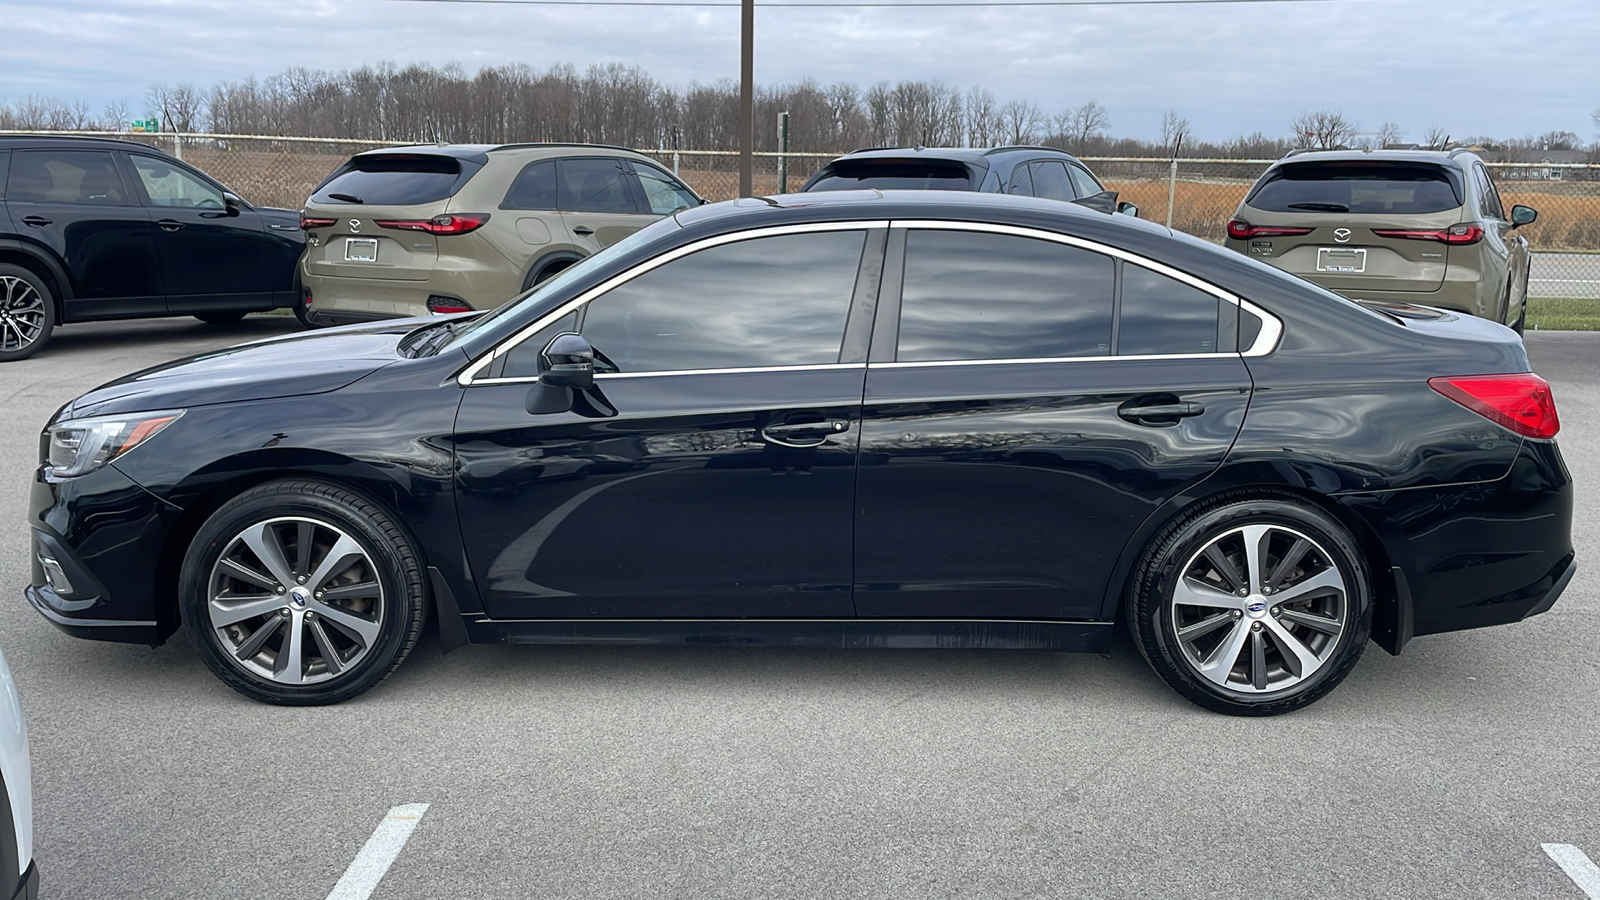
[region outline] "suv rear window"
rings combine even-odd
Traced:
[[[939,190],[966,191],[972,189],[971,177],[967,167],[959,163],[916,160],[843,160],[834,162],[806,191],[833,191],[863,189],[896,190]]]
[[[445,155],[386,155],[352,158],[314,191],[312,201],[321,204],[353,203],[348,197],[357,197],[362,204],[391,206],[433,203],[453,196],[480,167],[474,163],[446,156]]]
[[[1257,210],[1280,212],[1386,213],[1415,214],[1442,212],[1459,206],[1463,203],[1458,175],[1440,166],[1379,161],[1354,161],[1350,162],[1288,164],[1274,171],[1252,193],[1245,203]]]

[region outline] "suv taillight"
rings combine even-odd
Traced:
[[[1430,240],[1452,245],[1467,245],[1476,243],[1484,237],[1485,231],[1482,226],[1476,223],[1462,223],[1443,229],[1372,229],[1374,234],[1381,237],[1421,240]]]
[[[419,231],[437,235],[455,235],[468,233],[484,225],[491,217],[486,213],[459,213],[442,215],[426,220],[376,220],[375,224],[381,227],[394,229]]]
[[[337,219],[332,218],[317,218],[309,217],[302,213],[299,220],[299,226],[301,230],[307,230],[320,227],[328,227],[334,225]]]
[[[1559,430],[1560,425],[1552,392],[1548,383],[1534,373],[1504,375],[1437,377],[1429,379],[1429,386],[1441,394],[1494,422],[1524,436],[1536,438],[1553,438]]]
[[[1262,226],[1256,226],[1240,219],[1234,219],[1227,223],[1227,230],[1229,237],[1242,240],[1257,237],[1299,236],[1310,234],[1315,229],[1309,228]]]

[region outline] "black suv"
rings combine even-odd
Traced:
[[[865,189],[892,190],[942,190],[1004,193],[1073,202],[1104,211],[1137,215],[1137,206],[1117,202],[1117,192],[1107,190],[1082,162],[1070,154],[1054,148],[1031,146],[1005,146],[992,148],[875,148],[856,151],[831,161],[805,183],[802,192]]]
[[[254,207],[202,172],[163,152],[129,141],[54,136],[0,137],[0,362],[27,358],[43,346],[58,323],[157,316],[193,315],[207,322],[233,322],[249,312],[299,306],[295,270],[305,242],[296,211]]]

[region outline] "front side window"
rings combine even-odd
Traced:
[[[1035,197],[1064,201],[1070,201],[1076,198],[1064,164],[1058,161],[1047,161],[1032,164]]]
[[[647,205],[652,213],[659,215],[668,215],[700,205],[699,198],[690,190],[667,174],[651,166],[635,162],[628,163],[638,178]]]
[[[1218,351],[1219,318],[1225,312],[1237,309],[1233,305],[1197,288],[1138,265],[1124,264],[1123,269],[1118,339],[1118,355],[1155,355],[1213,353]]]
[[[897,358],[900,362],[1088,357],[1110,355],[1116,267],[1108,256],[1046,240],[1005,235],[959,231],[913,230],[907,235]]]
[[[564,211],[635,213],[639,211],[626,181],[620,160],[606,158],[561,159],[558,163],[558,200],[560,209]]]
[[[14,154],[6,193],[9,201],[53,203],[128,204],[128,198],[109,151],[19,151]]]
[[[1079,197],[1087,197],[1102,193],[1106,190],[1095,177],[1081,166],[1074,164],[1067,166],[1070,177]]]
[[[543,160],[526,165],[518,174],[500,205],[500,209],[539,210],[557,210],[557,185],[556,164],[554,160]]]
[[[222,192],[189,172],[164,160],[142,155],[133,155],[131,159],[151,205],[163,207],[221,209],[225,206]]]
[[[582,316],[580,331],[618,372],[629,373],[825,364],[837,363],[865,240],[863,230],[790,234],[745,240],[701,250],[655,268],[589,302]],[[537,373],[507,368],[506,377],[521,377]]]

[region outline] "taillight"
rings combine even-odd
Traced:
[[[1381,237],[1420,240],[1430,240],[1452,245],[1468,245],[1476,243],[1484,237],[1485,231],[1478,223],[1462,223],[1443,229],[1372,229],[1374,234]]]
[[[386,228],[424,232],[436,235],[456,235],[470,232],[484,225],[491,217],[486,213],[462,213],[441,215],[427,220],[375,220],[378,226]]]
[[[1239,219],[1235,219],[1227,222],[1227,230],[1230,237],[1236,239],[1247,239],[1257,237],[1299,236],[1310,234],[1315,229],[1309,228],[1300,228],[1265,226],[1256,226]]]
[[[301,230],[307,230],[320,227],[328,227],[334,225],[337,219],[332,218],[317,218],[309,217],[302,213],[299,220],[299,226]]]
[[[474,309],[460,299],[441,295],[430,295],[427,299],[427,307],[433,314],[446,314],[468,312]]]
[[[1436,391],[1488,419],[1527,437],[1552,438],[1559,432],[1560,425],[1552,392],[1548,383],[1534,373],[1504,375],[1440,377],[1431,378],[1428,383]]]

